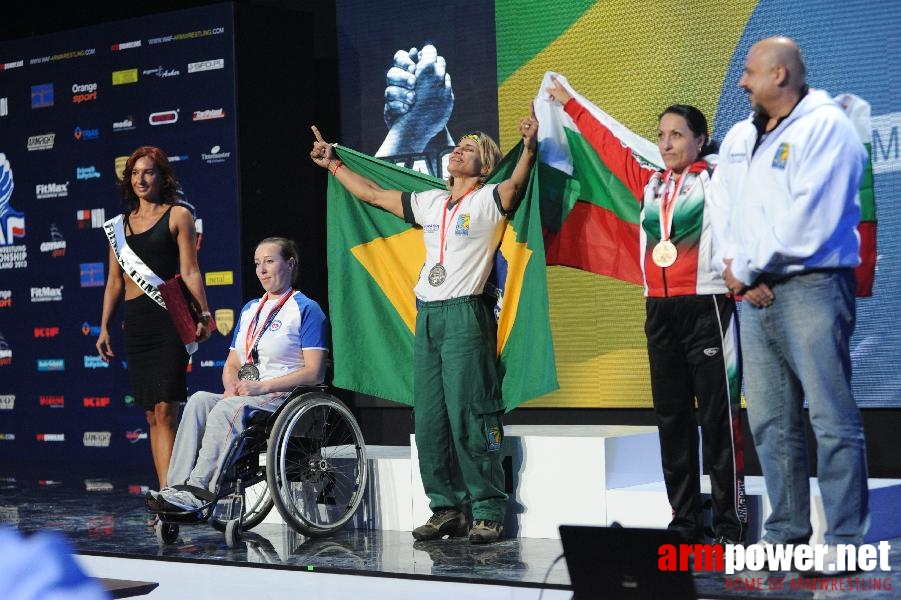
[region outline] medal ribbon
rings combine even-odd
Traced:
[[[681,190],[686,175],[690,173],[700,173],[708,168],[708,163],[702,159],[688,166],[677,179],[670,194],[666,194],[666,187],[665,187],[659,215],[661,241],[667,241],[670,237],[675,202]],[[667,187],[670,185],[673,170],[667,169],[662,176]]]
[[[452,196],[449,196],[444,206],[441,225],[439,232],[439,259],[438,264],[443,264],[446,243],[447,227],[447,221],[446,217]],[[471,193],[479,187],[479,183],[471,187],[459,200],[452,210],[451,212],[450,223],[453,223],[454,216],[462,205],[464,199]]]
[[[659,220],[660,222],[660,235],[661,241],[668,241],[670,236],[675,201],[681,189],[685,176],[688,171],[688,168],[676,179],[675,184],[671,186],[672,178],[672,171],[668,169],[664,173],[665,186],[662,200],[660,206]],[[671,193],[667,194],[667,188],[672,187]]]
[[[249,362],[255,364],[257,355],[256,349],[262,336],[286,301],[293,295],[293,289],[289,289],[280,299],[270,312],[262,326],[260,327],[258,337],[256,334],[260,314],[268,294],[267,292],[261,299],[259,306],[255,315],[249,324],[245,338],[245,349],[247,353],[245,363]],[[256,338],[252,347],[250,347],[250,341],[252,337]]]

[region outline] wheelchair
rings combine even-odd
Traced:
[[[250,529],[262,523],[274,505],[285,522],[294,530],[309,537],[322,537],[338,531],[351,520],[363,499],[368,477],[368,465],[365,445],[359,425],[348,408],[328,392],[328,386],[297,387],[274,413],[259,411],[251,415],[249,425],[228,451],[217,481],[215,493],[187,486],[172,486],[189,490],[204,501],[203,507],[188,511],[156,511],[160,518],[155,527],[155,536],[160,543],[171,544],[178,538],[179,525],[208,522],[224,534],[228,547],[233,549],[241,540],[241,531]]]

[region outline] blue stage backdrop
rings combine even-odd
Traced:
[[[95,350],[108,265],[108,244],[101,224],[122,210],[116,186],[127,156],[140,145],[156,145],[168,152],[203,235],[199,255],[210,303],[220,330],[193,355],[188,375],[189,391],[221,388],[221,368],[227,353],[236,308],[241,305],[237,138],[235,116],[234,17],[232,4],[220,4],[0,44],[0,155],[4,173],[0,178],[0,458],[6,465],[12,458],[150,464],[145,415],[131,397],[120,312],[111,329],[116,360],[105,364]]]

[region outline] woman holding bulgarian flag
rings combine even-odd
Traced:
[[[607,169],[627,187],[641,205],[639,239],[646,300],[646,331],[654,411],[658,425],[664,479],[673,516],[668,528],[680,532],[688,543],[703,543],[705,535],[700,488],[700,467],[698,457],[698,420],[702,431],[704,463],[710,474],[713,505],[713,534],[716,544],[739,543],[745,536],[748,520],[743,479],[744,462],[740,423],[740,392],[741,372],[735,302],[720,275],[712,268],[714,244],[708,195],[712,165],[705,157],[715,152],[704,113],[691,105],[677,104],[667,107],[658,117],[657,143],[665,169],[660,171],[638,160],[629,148],[555,77],[546,91],[563,109],[583,137],[590,143]]]

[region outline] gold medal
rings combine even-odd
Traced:
[[[652,259],[655,264],[661,267],[669,267],[676,261],[677,255],[677,248],[673,243],[668,240],[662,240],[653,248],[652,255]]]

